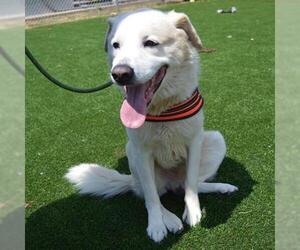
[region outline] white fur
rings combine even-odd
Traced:
[[[228,193],[236,191],[237,187],[229,184],[204,182],[215,175],[226,153],[226,145],[223,137],[218,131],[204,131],[203,125],[204,119],[203,110],[194,116],[184,120],[172,122],[156,123],[147,122],[141,127],[137,129],[127,129],[128,141],[126,149],[131,175],[123,175],[114,170],[91,164],[84,164],[71,168],[65,177],[78,188],[81,193],[95,194],[105,197],[110,197],[130,190],[145,199],[145,203],[148,213],[148,225],[147,230],[148,236],[156,242],[160,242],[167,235],[167,231],[174,233],[181,231],[183,227],[180,219],[161,205],[159,196],[170,190],[185,189],[183,220],[192,227],[200,223],[201,215],[200,204],[198,196],[199,192],[207,193],[212,192]],[[111,27],[107,35],[106,47],[109,57],[109,61],[112,67],[118,64],[128,64],[133,68],[136,75],[136,84],[143,84],[151,78],[164,63],[169,65],[166,75],[160,87],[154,96],[148,109],[151,114],[156,114],[189,97],[198,85],[198,76],[199,60],[196,48],[202,46],[201,42],[189,21],[186,15],[173,12],[165,13],[153,10],[146,10],[122,15],[110,21]],[[141,45],[145,37],[158,41],[160,45],[154,48],[145,48]],[[112,44],[117,41],[120,45],[120,49],[113,49]]]
[[[124,193],[133,189],[133,181],[131,175],[123,175],[118,172],[114,170],[99,166],[95,164],[82,164],[70,168],[68,172],[65,176],[67,179],[79,189],[81,194],[87,194],[100,195],[106,198],[112,197],[119,194]]]

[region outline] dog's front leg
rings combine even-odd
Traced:
[[[141,145],[135,146],[131,143],[132,151],[135,153],[128,155],[130,167],[133,168],[136,174],[143,191],[143,193],[148,214],[148,225],[147,230],[148,236],[156,242],[160,242],[167,234],[167,228],[163,221],[163,216],[161,208],[161,204],[154,178],[154,161],[151,150],[147,149]]]
[[[201,213],[199,200],[198,193],[198,185],[199,171],[201,156],[201,151],[203,139],[203,133],[201,130],[192,140],[188,148],[187,169],[185,184],[185,209],[183,215],[183,220],[191,226],[195,226],[196,224],[200,222],[201,217]]]

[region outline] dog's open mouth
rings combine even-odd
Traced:
[[[155,93],[159,87],[165,76],[166,75],[167,67],[165,64],[157,72],[147,83],[138,85],[130,86],[124,86],[126,93],[126,98],[123,102],[120,112],[120,117],[122,122],[126,127],[131,128],[138,128],[142,126],[145,121],[147,113],[147,107],[150,103]]]

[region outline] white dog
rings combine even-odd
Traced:
[[[231,184],[204,182],[214,177],[225,155],[226,147],[223,136],[218,131],[204,131],[203,124],[204,117],[202,108],[203,100],[198,91],[199,62],[198,52],[202,47],[202,43],[189,19],[185,14],[172,11],[166,13],[156,10],[147,9],[120,15],[109,20],[110,26],[107,35],[105,45],[111,67],[111,78],[119,86],[126,96],[121,108],[120,115],[122,122],[126,127],[129,140],[126,149],[131,175],[123,175],[116,171],[93,164],[81,164],[70,169],[65,177],[84,194],[91,194],[109,197],[125,192],[131,191],[144,198],[148,214],[148,225],[147,230],[148,236],[156,242],[160,242],[167,235],[167,231],[174,233],[181,231],[183,227],[181,220],[174,214],[167,210],[160,202],[160,196],[169,190],[176,191],[179,187],[185,190],[185,207],[182,218],[189,226],[195,226],[200,222],[201,214],[198,193],[218,192],[223,193],[230,193],[239,189]]]

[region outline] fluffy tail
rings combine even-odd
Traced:
[[[133,179],[131,175],[127,175],[121,174],[115,170],[110,169],[94,164],[82,164],[70,168],[68,172],[65,176],[66,179],[73,184],[78,188],[81,194],[87,194],[98,195],[107,198],[123,193],[133,190]]]

